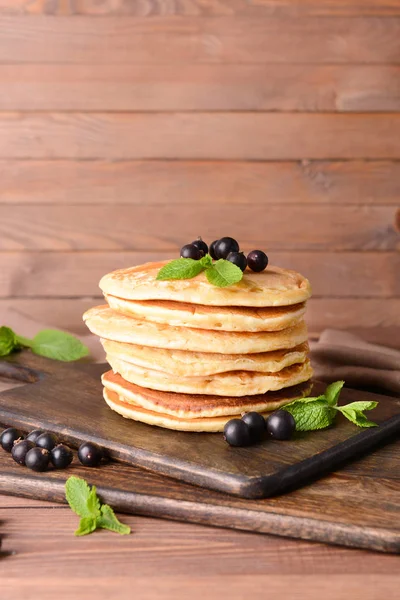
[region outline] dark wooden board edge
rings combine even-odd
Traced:
[[[187,501],[181,499],[167,498],[155,495],[144,494],[98,485],[97,490],[103,501],[109,504],[118,512],[173,520],[278,536],[389,553],[400,553],[400,533],[379,527],[363,527],[341,523],[319,521],[315,519],[240,508],[232,506],[222,506],[211,503]],[[66,504],[64,480],[55,480],[42,475],[38,478],[32,475],[13,475],[0,471],[0,493],[8,495],[55,502]]]

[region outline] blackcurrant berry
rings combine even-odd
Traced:
[[[26,437],[26,439],[31,441],[35,444],[38,437],[44,433],[45,433],[45,431],[40,429],[38,429],[31,431]]]
[[[25,460],[27,452],[34,447],[34,443],[32,441],[25,439],[26,440],[17,441],[14,445],[11,451],[12,457],[16,463],[21,465],[25,465]]]
[[[246,269],[247,264],[247,260],[243,252],[230,252],[228,255],[226,260],[230,261],[231,262],[237,266],[243,271]]]
[[[263,271],[267,267],[268,263],[268,257],[263,251],[259,250],[253,250],[248,254],[247,259],[247,264],[252,271],[259,272]]]
[[[96,444],[92,442],[84,442],[79,448],[78,453],[78,457],[81,463],[85,466],[91,467],[95,467],[99,465],[103,457],[103,452],[101,448]]]
[[[234,239],[230,237],[224,237],[217,241],[214,249],[217,259],[226,259],[230,252],[239,252],[239,246],[238,242]]]
[[[212,259],[217,260],[217,257],[215,252],[215,248],[219,240],[215,240],[210,244],[209,251],[210,256],[211,254]]]
[[[278,410],[271,414],[268,418],[266,423],[267,427],[267,433],[275,439],[280,440],[287,440],[291,438],[296,428],[295,421],[293,417],[288,411],[282,410]]]
[[[46,470],[48,466],[50,457],[49,453],[46,449],[38,447],[34,447],[28,451],[25,457],[25,465],[33,471],[42,472]]]
[[[8,452],[11,452],[15,441],[20,438],[23,439],[23,435],[22,432],[14,428],[8,428],[1,433],[0,439],[0,443],[3,449]]]
[[[180,255],[183,258],[190,258],[195,260],[199,260],[203,256],[203,252],[196,246],[193,244],[187,244],[181,248]]]
[[[53,434],[49,432],[45,432],[38,436],[36,440],[36,444],[39,448],[43,448],[49,451],[50,451],[56,446],[58,442],[56,436]]]
[[[70,448],[62,444],[60,444],[51,450],[50,459],[52,463],[56,469],[63,469],[69,466],[73,459],[73,453]]]
[[[265,434],[266,430],[266,423],[264,417],[260,414],[256,412],[252,411],[243,415],[242,419],[247,425],[250,431],[251,442],[256,443],[261,441]]]
[[[208,253],[208,248],[207,244],[203,241],[201,237],[199,236],[197,240],[193,241],[191,244],[195,246],[201,251],[202,251],[204,256],[205,255]]]
[[[250,430],[247,424],[243,420],[239,419],[232,419],[226,423],[224,429],[224,438],[227,443],[232,446],[248,446],[251,442]]]

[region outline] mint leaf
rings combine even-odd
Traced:
[[[77,536],[81,536],[89,534],[96,530],[96,526],[97,528],[96,522],[96,518],[94,517],[85,517],[80,519],[79,528],[73,533]]]
[[[339,396],[342,388],[345,382],[343,381],[336,381],[327,386],[326,390],[325,391],[325,396],[327,401],[330,406],[336,406],[338,401]]]
[[[83,518],[97,517],[88,507],[88,502],[91,492],[90,488],[85,480],[74,476],[70,476],[67,481],[65,486],[66,490],[66,498],[71,509],[79,516]]]
[[[342,406],[335,407],[339,411],[349,420],[356,425],[360,427],[373,427],[378,425],[370,420],[365,416],[363,411],[367,410],[371,410],[375,408],[378,403],[374,401],[358,401]]]
[[[79,340],[72,335],[58,330],[50,329],[46,329],[39,332],[31,341],[30,348],[36,354],[57,360],[69,362],[80,359],[89,353],[88,348]]]
[[[182,258],[173,260],[160,269],[157,275],[156,280],[192,279],[205,269],[201,261],[188,258]]]
[[[96,487],[93,485],[90,491],[90,493],[87,500],[87,507],[93,517],[97,518],[101,514],[100,507],[100,502],[97,493]]]
[[[295,421],[297,431],[309,431],[321,429],[328,427],[333,423],[336,414],[334,409],[328,405],[325,399],[320,399],[316,398],[316,399],[307,403],[297,401],[283,407],[284,410],[291,413]]]
[[[218,259],[211,267],[206,270],[206,277],[210,283],[218,287],[226,287],[239,282],[243,276],[241,269],[229,261],[222,259]]]
[[[204,268],[208,268],[208,267],[212,266],[213,262],[212,257],[209,255],[211,254],[207,254],[201,258],[199,262],[201,263]]]
[[[12,353],[18,346],[17,336],[11,328],[4,326],[0,327],[0,356],[6,356]]]
[[[116,516],[113,510],[109,505],[106,504],[101,506],[101,516],[98,517],[96,521],[98,527],[116,532],[122,535],[128,535],[131,531],[130,527],[126,525],[121,523]]]

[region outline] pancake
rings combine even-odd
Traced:
[[[191,279],[179,280],[157,281],[156,277],[159,271],[168,261],[161,261],[118,270],[103,276],[99,285],[104,294],[129,300],[161,300],[176,301],[209,306],[232,306],[265,307],[284,306],[296,304],[306,301],[312,295],[309,281],[297,272],[273,266],[269,267],[260,273],[255,273],[249,270],[245,270],[243,279],[239,283],[223,288],[215,287],[209,283],[204,272]]]
[[[224,354],[193,352],[182,350],[170,350],[100,339],[106,353],[114,356],[126,362],[152,369],[156,365],[158,370],[184,377],[213,375],[213,374],[239,370],[263,372],[277,372],[293,364],[305,362],[309,348],[306,342],[292,349],[246,355]]]
[[[106,305],[92,308],[85,312],[83,318],[90,331],[98,336],[109,340],[159,348],[175,349],[222,354],[250,354],[292,348],[307,341],[307,329],[303,320],[293,327],[278,332],[237,332],[215,331],[182,327],[173,327],[136,319],[127,316],[113,310]]]
[[[227,421],[235,416],[205,417],[201,418],[187,419],[149,410],[134,404],[125,402],[123,396],[119,396],[116,393],[104,388],[103,395],[106,402],[110,408],[125,418],[135,420],[153,426],[157,426],[178,431],[193,432],[206,432],[211,433],[222,432]],[[263,411],[262,415],[266,417],[271,413]]]
[[[265,394],[251,395],[239,397],[196,394],[185,394],[159,391],[135,385],[126,381],[119,374],[108,371],[102,375],[102,383],[106,389],[123,397],[124,402],[136,405],[148,410],[187,419],[233,415],[239,415],[249,411],[272,411],[298,398],[303,397],[309,393],[311,386],[309,382],[274,392],[269,392]]]
[[[312,369],[308,360],[302,364],[292,365],[276,373],[264,373],[241,371],[234,371],[217,374],[207,377],[181,377],[153,369],[149,369],[128,363],[112,355],[107,355],[107,359],[114,372],[118,373],[128,382],[155,390],[175,392],[189,394],[201,394],[238,397],[240,396],[262,394],[296,385],[310,379],[312,375]]]
[[[306,307],[305,303],[282,307],[253,308],[247,307],[229,307],[207,306],[174,301],[162,300],[133,301],[106,294],[105,298],[111,308],[134,318],[170,325],[214,330],[255,332],[262,331],[278,331],[293,326],[301,320],[305,313]]]

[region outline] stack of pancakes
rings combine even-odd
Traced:
[[[309,394],[312,371],[308,357],[307,330],[303,319],[310,292],[309,282],[298,273],[271,266],[259,274],[246,270],[241,281],[229,287],[219,288],[210,284],[203,273],[192,279],[161,281],[156,280],[157,273],[167,262],[158,262],[116,271],[103,277],[99,284],[109,305],[95,307],[85,312],[84,319],[89,329],[101,338],[111,370],[103,375],[104,397],[110,408],[127,418],[176,430],[221,432],[226,422],[251,410],[266,414],[293,400]]]

